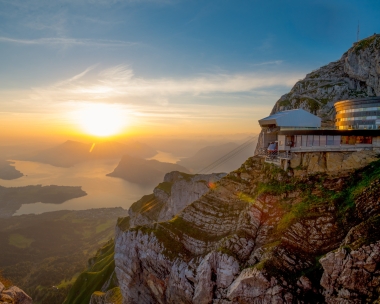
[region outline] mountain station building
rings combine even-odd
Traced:
[[[380,148],[380,97],[339,101],[334,104],[336,114],[335,127],[326,128],[321,126],[321,119],[317,116],[310,113],[302,109],[297,109],[278,112],[274,114],[259,120],[262,131],[259,141],[257,154],[266,157],[267,162],[279,163],[291,159],[292,153],[307,152],[350,151],[371,150],[374,148]]]

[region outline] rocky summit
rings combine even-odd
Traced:
[[[290,92],[282,96],[276,103],[272,111],[272,114],[282,110],[287,110],[299,108],[305,109],[320,116],[325,123],[333,125],[334,111],[333,105],[336,101],[363,97],[380,96],[380,35],[376,34],[354,44],[338,61],[332,62],[306,75],[304,79],[297,82],[293,87]]]

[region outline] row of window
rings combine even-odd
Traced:
[[[343,130],[361,129],[373,130],[380,129],[380,125],[347,125],[343,126],[339,126],[338,129]]]
[[[293,147],[317,146],[321,146],[334,145],[334,146],[343,145],[348,144],[346,145],[365,144],[372,144],[372,136],[343,136],[339,135],[335,136],[325,135],[296,135],[292,144]]]
[[[376,111],[380,110],[380,107],[370,107],[366,108],[360,108],[350,109],[338,111],[337,110],[337,114],[346,113],[360,112],[367,111]]]
[[[337,117],[336,122],[342,121],[359,120],[373,120],[380,119],[380,116],[363,116],[359,117],[354,117],[338,118]]]

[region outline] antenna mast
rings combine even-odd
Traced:
[[[360,24],[358,20],[357,34],[357,43],[359,40],[360,28]]]

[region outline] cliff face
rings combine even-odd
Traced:
[[[0,281],[0,304],[5,303],[5,304],[9,303],[16,304],[32,304],[32,300],[24,291],[14,285],[7,289]]]
[[[124,303],[350,303],[359,303],[379,301],[380,280],[379,235],[380,203],[377,193],[380,189],[380,161],[373,162],[363,169],[346,171],[332,177],[324,173],[294,177],[294,172],[285,172],[264,163],[258,158],[250,158],[242,167],[223,178],[210,191],[188,206],[172,220],[129,229],[120,225],[116,228],[115,249],[115,259],[116,271]]]
[[[166,174],[162,183],[161,183],[154,189],[153,194],[144,196],[142,199],[132,205],[128,212],[130,216],[130,226],[133,227],[141,225],[146,225],[155,222],[170,220],[183,209],[188,205],[202,196],[209,190],[209,187],[226,175],[225,173],[203,174],[192,175],[177,171],[174,171]]]
[[[306,75],[304,79],[297,82],[288,94],[283,95],[276,103],[271,114],[283,110],[302,108],[316,114],[321,117],[324,122],[329,125],[333,125],[333,119],[335,114],[333,106],[336,101],[369,96],[380,96],[380,35],[374,35],[356,43],[338,60],[320,68]]]

